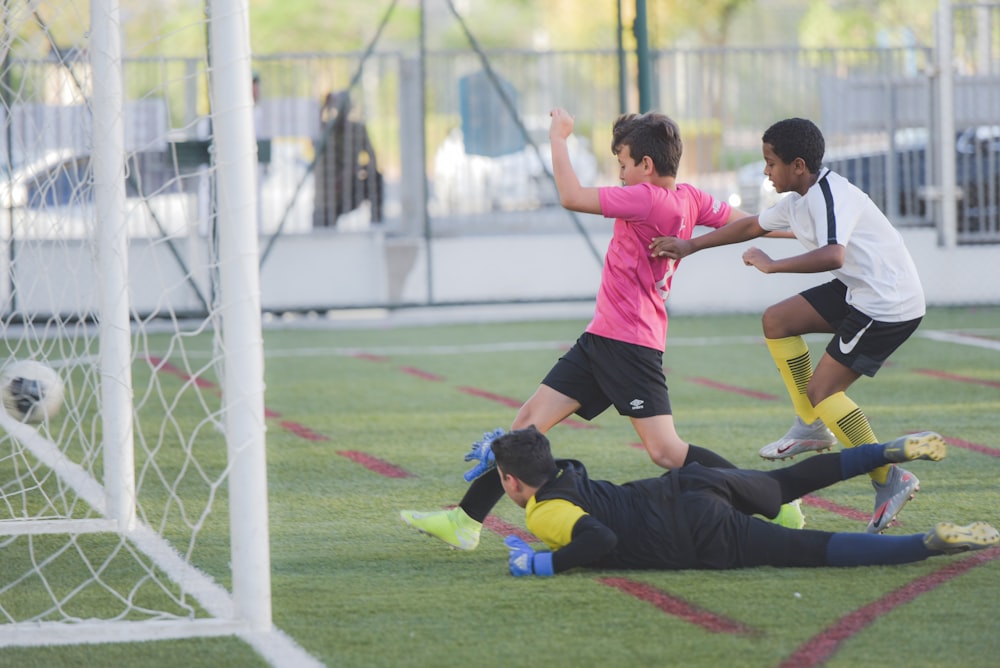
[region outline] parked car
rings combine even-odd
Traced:
[[[40,158],[0,177],[0,219],[6,223],[12,216],[11,224],[3,226],[17,238],[81,238],[92,234],[94,216],[93,179],[90,167],[90,156],[65,149],[50,151]],[[194,200],[183,193],[177,180],[170,177],[171,172],[162,153],[132,154],[128,162],[125,186],[129,232],[133,236],[158,236],[183,232],[194,213]]]
[[[529,126],[529,134],[539,150],[537,153],[529,143],[520,150],[497,157],[467,154],[461,128],[454,128],[436,151],[434,162],[434,200],[441,213],[475,213],[532,209],[558,204],[558,194],[546,171],[552,173],[551,147],[548,140],[548,126],[537,123]],[[572,163],[582,185],[593,185],[598,175],[597,161],[586,140],[572,134],[567,142]]]
[[[92,235],[94,215],[93,186],[89,155],[66,149],[50,151],[40,158],[0,177],[0,230],[12,230],[15,238],[84,238]],[[130,154],[125,181],[127,225],[131,237],[154,237],[208,233],[210,187],[208,173],[201,166],[209,159],[205,149],[178,142],[166,151],[152,151]],[[312,221],[312,179],[306,179],[308,163],[302,156],[302,146],[297,142],[268,142],[267,167],[258,170],[258,208],[260,232],[273,234],[287,213],[289,219],[282,227],[282,233],[310,231]],[[13,215],[13,226],[6,224]]]
[[[910,129],[896,133],[892,154],[895,158],[894,187],[890,183],[888,166],[890,152],[883,147],[870,149],[859,148],[829,150],[824,159],[824,164],[842,175],[868,194],[896,224],[927,224],[932,210],[929,206],[932,193],[928,167],[928,132],[924,129]],[[981,126],[960,130],[955,141],[956,183],[960,193],[958,218],[960,232],[972,234],[985,231],[1000,232],[1000,126]],[[758,161],[742,167],[737,173],[738,190],[731,199],[745,210],[757,212],[774,205],[781,196],[775,192],[770,180],[763,175],[764,161]]]

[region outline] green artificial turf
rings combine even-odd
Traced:
[[[1000,653],[1000,551],[938,558],[911,565],[849,569],[756,569],[727,572],[578,571],[553,578],[512,578],[502,536],[487,530],[475,552],[457,552],[406,527],[398,518],[400,508],[434,509],[457,503],[465,489],[463,455],[482,432],[511,424],[518,403],[527,398],[564,348],[572,344],[586,323],[581,320],[404,327],[275,329],[265,331],[267,408],[281,417],[269,419],[267,439],[274,624],[321,662],[330,667],[463,666],[779,666],[802,650],[816,662],[818,639],[848,626],[842,641],[824,645],[822,666],[994,666]],[[863,378],[849,391],[882,439],[931,428],[955,443],[944,461],[907,464],[923,486],[889,534],[924,532],[939,520],[1000,522],[1000,308],[931,309],[922,326],[873,379]],[[673,317],[664,362],[679,433],[745,467],[774,468],[756,455],[758,447],[783,434],[792,419],[791,405],[760,335],[759,316]],[[107,645],[0,649],[0,666],[253,666],[266,664],[248,645],[234,637]],[[557,455],[583,459],[592,475],[620,482],[661,473],[639,447],[629,422],[612,411],[595,420],[590,430],[561,425],[549,432]],[[625,578],[731,624],[738,630],[712,631],[609,585],[605,578]],[[197,540],[205,542],[203,567],[226,585],[225,493]],[[868,478],[856,478],[817,494],[840,507],[870,513],[873,495]],[[862,532],[864,523],[806,504],[808,528]],[[409,473],[410,477],[388,477],[354,462],[345,452],[362,453]],[[505,498],[494,511],[501,520],[523,529],[523,512]],[[927,337],[930,332],[968,333],[983,346]],[[949,569],[985,553],[990,559],[949,576]],[[822,353],[826,337],[808,337],[815,362]]]

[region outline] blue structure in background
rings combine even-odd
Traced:
[[[459,83],[459,96],[462,130],[466,155],[470,154],[495,157],[519,151],[525,147],[526,142],[522,132],[487,73],[483,70],[460,78]],[[516,110],[518,107],[518,94],[513,85],[497,76],[504,93]]]

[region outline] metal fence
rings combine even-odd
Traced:
[[[255,112],[261,162],[259,202],[262,262],[285,240],[326,228],[327,233],[380,234],[388,238],[427,240],[465,235],[605,230],[600,221],[577,217],[560,208],[549,174],[548,111],[562,105],[576,116],[576,131],[570,154],[584,184],[614,185],[618,166],[610,151],[612,121],[620,112],[620,72],[635,70],[635,60],[612,50],[547,51],[469,50],[275,55],[254,59],[260,94]],[[941,227],[943,183],[953,178],[958,196],[953,238],[958,245],[1000,244],[1000,4],[955,4],[946,58],[933,46],[867,49],[729,48],[657,50],[651,54],[653,106],[678,120],[686,144],[679,177],[752,212],[769,205],[773,198],[760,156],[760,135],[774,121],[795,115],[813,119],[827,136],[827,163],[863,188],[898,227]],[[172,197],[171,206],[152,207],[136,234],[177,234],[196,229],[205,235],[212,224],[210,176],[201,166],[209,160],[211,133],[207,94],[207,64],[203,59],[141,58],[124,63],[127,149],[132,152],[129,196]],[[4,80],[17,92],[17,104],[4,100],[0,149],[9,179],[18,166],[60,150],[75,167],[60,174],[85,174],[78,157],[90,150],[86,106],[52,104],[53,62],[7,59]],[[89,95],[85,58],[64,54],[56,77],[78,102]],[[335,125],[339,116],[363,131],[371,150],[361,160],[345,145],[362,140]],[[955,131],[951,141],[942,141],[942,98],[953,101]],[[198,224],[170,224],[171,211],[198,211]],[[941,173],[943,153],[954,155],[954,173]],[[954,63],[953,77],[942,77],[942,62]],[[18,203],[4,200],[2,209],[11,215]]]
[[[612,51],[560,52],[428,52],[421,66],[411,55],[378,52],[362,64],[354,116],[366,123],[386,178],[386,226],[403,234],[424,232],[414,221],[421,207],[412,201],[416,187],[407,185],[415,164],[407,159],[407,144],[423,139],[429,233],[453,234],[456,230],[517,223],[516,212],[539,211],[545,220],[566,218],[555,209],[556,196],[547,176],[547,113],[554,106],[563,106],[575,113],[578,142],[572,156],[584,183],[614,184],[616,168],[610,149],[610,125],[618,113],[618,54]],[[892,49],[715,49],[658,51],[653,54],[655,106],[678,120],[686,143],[680,177],[752,210],[770,203],[760,159],[760,136],[766,127],[779,118],[802,115],[817,121],[828,139],[827,163],[857,182],[898,226],[938,225],[940,180],[946,176],[936,172],[937,97],[935,55],[929,46]],[[974,66],[965,68],[955,81],[956,132],[953,144],[959,199],[958,243],[1000,243],[1000,211],[997,207],[1000,164],[1000,79],[997,54],[979,51]],[[273,58],[260,64],[266,80],[280,82],[278,91],[265,84],[265,96],[276,95],[284,100],[310,86],[317,107],[323,90],[315,90],[317,80],[331,91],[359,65],[358,56]],[[468,96],[488,97],[489,118],[471,114]],[[503,155],[482,147],[483,135],[509,138]],[[425,78],[423,119],[415,85],[406,83],[421,69]],[[423,136],[406,134],[416,123],[422,127]]]
[[[257,131],[267,143],[271,193],[261,230],[268,234],[305,232],[313,228],[313,206],[321,197],[313,167],[338,146],[324,124],[323,99],[354,81],[350,118],[366,127],[384,184],[376,196],[383,202],[385,226],[404,234],[422,232],[413,222],[422,209],[413,154],[423,158],[429,186],[426,203],[431,233],[504,220],[506,213],[553,208],[557,198],[548,177],[547,114],[553,106],[565,106],[577,117],[574,159],[584,183],[613,184],[617,169],[610,151],[610,127],[619,110],[619,57],[616,51],[526,52],[427,51],[421,64],[413,54],[377,51],[362,62],[360,54],[268,56],[255,61],[261,84]],[[801,116],[815,120],[828,139],[827,163],[857,182],[898,225],[934,225],[934,197],[941,175],[934,173],[935,57],[931,48],[916,46],[896,49],[705,49],[656,51],[652,54],[654,106],[678,120],[686,143],[680,177],[752,210],[769,202],[760,162],[759,138],[766,127],[779,118]],[[1000,60],[994,45],[999,10],[995,5],[956,9],[956,60],[960,65],[955,83],[957,183],[960,190],[958,242],[962,243],[1000,242],[998,203],[1000,164]],[[206,140],[205,63],[196,59],[140,59],[125,64],[126,88],[134,112],[126,126],[130,151],[167,151],[166,138],[179,142]],[[86,123],[79,122],[80,107],[65,107],[62,120],[15,121],[27,138],[17,146],[87,150]],[[347,195],[344,228],[365,228],[364,213],[351,213],[366,197]],[[58,108],[30,102],[27,95],[14,113],[32,117],[60,115]],[[26,83],[44,79],[49,63],[25,63],[20,78]],[[482,144],[498,137],[507,138],[491,147]],[[412,80],[422,72],[423,90]],[[412,145],[423,139],[423,151]]]

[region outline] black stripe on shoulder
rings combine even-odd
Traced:
[[[819,184],[823,194],[826,206],[827,220],[827,244],[837,244],[836,229],[836,217],[834,209],[834,204],[832,192],[827,178],[831,171],[828,170],[819,181]]]

